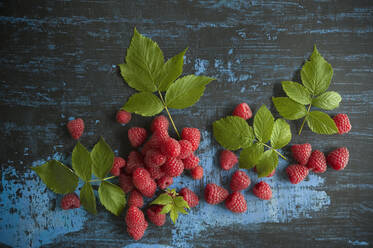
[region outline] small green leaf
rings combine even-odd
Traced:
[[[338,107],[340,102],[341,102],[342,98],[337,92],[333,91],[328,91],[313,99],[312,104],[314,106],[323,109],[328,110],[332,110]]]
[[[174,203],[175,203],[177,207],[182,208],[188,208],[188,209],[190,208],[187,202],[186,202],[182,196],[179,196],[174,199]]]
[[[69,193],[74,192],[78,184],[79,178],[66,166],[60,162],[55,160],[51,160],[40,166],[31,168],[33,170],[36,172],[49,189],[56,193],[61,194],[65,194]]]
[[[328,114],[318,111],[311,111],[307,117],[307,123],[310,129],[314,132],[320,134],[333,134],[338,133],[338,130],[333,120]]]
[[[249,147],[252,143],[254,139],[253,131],[252,129],[245,120],[239,117],[235,116],[228,116],[213,123],[213,134],[215,138],[219,143],[221,145],[226,149],[231,150],[236,150],[242,148]]]
[[[271,137],[271,146],[275,149],[279,149],[283,147],[289,143],[292,137],[290,126],[285,120],[281,119],[277,119],[274,124],[273,131]]]
[[[78,141],[72,153],[72,167],[76,174],[85,181],[87,181],[91,178],[92,170],[92,162],[89,151]]]
[[[177,80],[169,87],[166,93],[165,98],[166,105],[171,108],[180,109],[186,108],[196,103],[200,98],[204,94],[205,86],[215,79],[203,76],[188,75]]]
[[[258,175],[259,178],[268,176],[277,166],[278,162],[278,156],[275,151],[273,151],[272,149],[264,152],[260,160],[256,166],[256,168]]]
[[[316,96],[324,92],[328,89],[333,75],[333,71],[332,67],[320,54],[317,49],[315,44],[314,49],[309,61],[306,62],[301,71],[301,77],[303,85],[310,90],[311,93]]]
[[[110,147],[105,141],[102,136],[95,146],[94,146],[91,152],[91,157],[93,164],[93,172],[95,176],[102,179],[108,174],[112,167],[114,158],[114,154]]]
[[[306,105],[310,104],[312,100],[311,96],[307,89],[302,85],[298,83],[290,81],[283,81],[282,83],[282,87],[283,89],[286,93],[289,98],[301,104]]]
[[[154,200],[149,204],[151,205],[155,204],[160,205],[165,205],[173,203],[173,200],[171,196],[167,193],[162,193],[164,194],[161,194]]]
[[[141,93],[136,93],[132,95],[126,103],[121,109],[125,110],[129,112],[138,114],[144,116],[153,116],[161,112],[164,108],[164,106],[159,98],[153,94],[149,92],[139,92]]]
[[[264,151],[264,148],[262,144],[258,143],[255,143],[249,147],[244,149],[240,152],[239,163],[239,167],[245,169],[250,169],[256,166],[258,163]]]
[[[170,212],[173,206],[172,204],[167,204],[169,205],[164,205],[164,207],[162,209],[161,214],[166,214]]]
[[[178,213],[181,213],[187,215],[188,213],[185,209],[184,207],[180,207],[176,206],[175,208]]]
[[[255,115],[254,118],[254,124],[253,122],[254,132],[256,137],[260,142],[264,143],[268,142],[271,136],[273,128],[274,122],[274,118],[270,111],[269,111],[265,105],[262,105]]]
[[[294,120],[299,119],[305,116],[307,113],[305,106],[294,101],[287,97],[272,97],[272,100],[276,108],[280,115],[286,119],[290,120]]]
[[[105,208],[109,211],[115,215],[119,216],[123,210],[126,204],[126,198],[124,193],[122,189],[118,186],[108,182],[104,181],[103,181],[100,186],[98,190],[100,201]]]
[[[81,203],[86,210],[90,213],[93,214],[97,214],[96,205],[96,200],[92,187],[89,183],[86,182],[81,189],[80,194],[80,199]]]
[[[178,213],[176,209],[174,208],[172,208],[170,212],[170,217],[173,223],[175,224],[178,217]]]

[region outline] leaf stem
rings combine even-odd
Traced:
[[[180,140],[181,138],[181,137],[172,118],[170,113],[168,109],[164,99],[160,91],[158,91],[158,93],[163,104],[168,115],[174,129],[179,138]]]
[[[96,179],[88,180],[88,182],[93,182],[104,181],[112,179],[116,177],[117,176],[109,176],[111,177],[107,177],[102,179]]]
[[[299,131],[298,135],[301,135],[302,130],[304,126],[305,122],[310,110],[312,104],[310,104],[307,110],[307,113],[305,118],[304,118]]]
[[[272,147],[264,143],[260,142],[262,144],[268,148],[273,150],[274,151],[280,156],[284,159],[287,160],[285,156],[282,155],[282,154]]]

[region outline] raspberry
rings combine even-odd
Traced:
[[[265,177],[271,177],[275,174],[276,170],[275,168],[268,176]],[[256,167],[254,167],[254,172],[258,173],[257,172]]]
[[[294,159],[301,165],[306,165],[311,154],[312,150],[312,148],[310,144],[308,143],[304,143],[306,144],[296,144],[291,147],[292,154]]]
[[[184,159],[188,157],[189,157],[192,152],[192,144],[187,140],[181,140],[179,141],[180,149],[180,153],[178,157],[180,159]]]
[[[173,178],[168,176],[165,176],[161,177],[161,178],[157,180],[157,184],[160,189],[163,190],[167,188],[171,185],[172,185],[173,181]]]
[[[191,175],[194,180],[200,180],[203,176],[203,168],[200,166],[196,166],[195,168],[191,169]]]
[[[147,167],[158,167],[162,166],[165,162],[166,161],[166,157],[157,150],[152,149],[148,151],[147,152],[145,158],[145,163]]]
[[[243,118],[245,120],[250,119],[252,116],[252,112],[248,104],[246,103],[242,103],[238,105],[237,105],[234,110],[232,115],[235,116],[237,116]]]
[[[64,195],[61,201],[61,208],[65,210],[73,209],[76,208],[80,208],[80,200],[78,196],[74,193],[70,193],[65,195]]]
[[[230,170],[238,161],[237,156],[232,152],[228,150],[223,150],[220,154],[220,165],[223,170]]]
[[[119,110],[116,115],[116,121],[121,124],[127,124],[130,122],[132,115],[131,117],[131,113],[124,110]]]
[[[312,152],[307,164],[308,169],[311,170],[316,173],[323,173],[325,172],[327,168],[325,154],[318,150],[315,150]]]
[[[150,138],[144,145],[142,149],[142,154],[146,155],[146,152],[151,149],[160,149],[160,147],[161,143],[168,139],[169,137],[167,130],[156,130]]]
[[[172,157],[168,157],[165,164],[162,167],[162,168],[166,175],[172,177],[176,177],[182,174],[184,167],[183,162],[179,159]]]
[[[132,174],[132,173],[135,169],[140,167],[144,167],[144,164],[142,155],[138,152],[134,150],[132,151],[131,151],[128,157],[127,164],[124,169],[127,174]]]
[[[136,240],[137,240],[141,239],[148,225],[148,224],[145,219],[145,217],[142,211],[138,208],[134,206],[130,206],[127,211],[126,218],[125,216],[125,220],[127,227],[127,232]]]
[[[348,116],[346,114],[342,114],[340,113],[333,117],[333,119],[338,129],[339,134],[341,134],[348,133],[351,129],[351,125]]]
[[[165,224],[166,218],[166,214],[161,214],[163,207],[162,205],[153,205],[149,207],[146,212],[149,220],[150,220],[150,222],[157,226],[162,226]]]
[[[151,124],[151,131],[154,132],[158,130],[168,130],[169,125],[169,121],[168,120],[165,116],[161,115],[154,118]]]
[[[163,172],[161,167],[148,167],[147,170],[149,171],[151,178],[155,180],[158,179],[159,179],[164,176],[164,172]]]
[[[343,170],[346,166],[348,164],[349,158],[349,151],[346,147],[342,147],[335,150],[328,154],[327,159],[328,164],[334,169],[337,170]]]
[[[130,236],[135,240],[140,240],[143,236],[148,226],[148,224],[145,220],[145,223],[137,226],[131,227],[132,228],[127,227],[127,231]]]
[[[133,127],[128,130],[128,138],[130,142],[133,147],[139,147],[145,141],[147,136],[147,132],[144,128],[138,127]]]
[[[119,177],[119,184],[122,189],[125,193],[129,193],[130,192],[134,189],[134,185],[133,185],[131,176],[126,175],[124,174],[120,174]]]
[[[289,179],[292,184],[297,184],[305,179],[309,172],[308,168],[305,166],[297,164],[292,164],[294,165],[291,165],[286,168],[286,172],[288,175]]]
[[[142,195],[148,198],[152,198],[154,195],[157,188],[157,185],[153,179],[151,179],[149,185],[141,190]]]
[[[193,151],[197,150],[200,143],[200,131],[196,128],[191,128],[187,127],[182,130],[181,136],[183,140],[188,140],[192,145],[192,149]]]
[[[135,187],[145,196],[149,198],[153,196],[155,192],[156,188],[156,184],[152,178],[150,176],[149,172],[144,168],[139,167],[134,170],[132,176],[132,181]]]
[[[231,211],[235,213],[242,213],[246,211],[247,209],[247,204],[245,199],[242,193],[236,191],[229,195],[227,199],[225,201],[225,206]]]
[[[179,191],[179,195],[181,195],[188,204],[190,208],[192,208],[198,205],[199,201],[198,197],[194,192],[187,188],[183,188]]]
[[[184,164],[184,168],[188,170],[188,169],[192,169],[196,167],[197,166],[199,162],[199,158],[192,153],[190,156],[185,159],[182,160],[183,164]]]
[[[270,187],[266,182],[262,181],[261,181],[254,186],[253,191],[254,195],[263,200],[270,200],[272,197],[272,192]]]
[[[84,131],[84,121],[80,118],[72,120],[67,123],[67,128],[72,138],[76,140],[79,139],[82,135]]]
[[[138,191],[136,190],[134,190],[130,192],[128,200],[128,206],[134,206],[140,208],[142,207],[144,203],[142,194]]]
[[[229,194],[227,190],[215,184],[209,183],[211,184],[207,184],[204,191],[204,194],[206,202],[213,205],[218,204],[222,202],[227,198]]]
[[[238,170],[232,175],[232,177],[230,183],[230,187],[232,191],[238,191],[246,189],[250,184],[251,182],[249,177],[244,171]]]
[[[115,176],[119,176],[120,175],[120,171],[122,167],[123,168],[126,164],[126,161],[121,157],[115,157],[114,160],[113,165],[111,170],[111,174]]]
[[[160,146],[161,152],[163,155],[171,157],[178,157],[180,153],[180,145],[178,141],[172,138],[170,138],[163,142],[162,142]]]

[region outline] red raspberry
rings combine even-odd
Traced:
[[[306,178],[309,172],[308,168],[305,166],[297,164],[292,164],[294,165],[291,165],[286,168],[286,172],[288,175],[289,179],[292,184],[297,184],[302,181]]]
[[[157,180],[157,184],[160,189],[163,190],[167,188],[171,185],[172,185],[173,181],[173,178],[168,176],[165,176],[161,177],[161,178]]]
[[[127,232],[136,240],[137,240],[141,239],[148,225],[148,224],[145,219],[145,217],[143,213],[139,208],[134,206],[130,206],[127,211],[126,218],[125,216],[125,220],[127,227]]]
[[[184,164],[184,168],[188,170],[191,169],[195,168],[198,164],[199,162],[199,158],[192,153],[190,156],[185,159],[182,160],[183,164]]]
[[[188,140],[192,145],[192,149],[193,151],[197,150],[200,143],[200,137],[201,139],[200,131],[196,128],[191,128],[187,127],[182,130],[181,136],[183,140]]]
[[[152,178],[150,176],[149,172],[144,168],[139,167],[134,170],[132,176],[132,181],[135,187],[145,196],[150,198],[154,195],[156,188],[156,184]]]
[[[67,123],[67,128],[72,138],[76,140],[79,139],[82,135],[84,131],[84,121],[80,118],[72,120]]]
[[[339,134],[341,134],[348,133],[351,129],[351,125],[348,116],[346,114],[342,114],[340,113],[333,117],[333,119],[338,129]]]
[[[169,125],[169,121],[168,120],[165,116],[161,115],[160,115],[156,117],[155,117],[152,122],[151,125],[151,131],[154,132],[158,130],[168,130]]]
[[[157,226],[162,226],[165,224],[166,218],[166,214],[161,214],[163,207],[162,205],[153,205],[149,207],[146,212],[149,220],[150,220],[150,222]]]
[[[135,240],[140,240],[143,236],[148,226],[148,224],[145,220],[145,223],[141,225],[139,225],[132,227],[127,227],[127,231],[130,236]]]
[[[192,208],[198,205],[199,201],[198,197],[194,192],[187,188],[182,188],[179,193],[179,195],[183,197],[184,199],[188,204],[190,208]]]
[[[222,202],[227,198],[229,194],[227,190],[215,184],[209,183],[211,184],[207,184],[204,191],[204,194],[206,202],[213,205],[218,204]]]
[[[151,149],[160,149],[161,144],[166,140],[170,137],[169,136],[167,130],[157,130],[157,131],[153,133],[153,134],[150,138],[144,145],[142,149],[142,154],[146,155],[146,152]]]
[[[143,144],[147,137],[147,133],[146,129],[139,127],[133,127],[128,130],[128,138],[130,142],[133,147],[138,147]]]
[[[261,181],[254,186],[253,191],[254,195],[263,200],[270,200],[272,197],[272,192],[270,187],[266,182],[262,181]]]
[[[220,164],[222,169],[225,170],[230,170],[238,161],[237,156],[232,152],[228,150],[223,150],[220,154]]]
[[[125,193],[129,193],[130,192],[134,189],[134,185],[133,185],[131,176],[126,175],[124,174],[120,174],[119,177],[119,184],[122,189]]]
[[[349,158],[349,151],[346,147],[342,147],[335,150],[328,154],[327,159],[328,164],[334,169],[337,170],[343,170],[346,166],[348,164]]]
[[[157,185],[153,179],[151,179],[149,185],[140,191],[142,194],[144,196],[148,198],[152,198],[154,195],[157,188]]]
[[[246,211],[247,209],[247,204],[245,199],[242,193],[236,191],[229,195],[227,199],[225,201],[225,206],[230,210],[235,213],[242,213]]]
[[[123,168],[126,164],[126,161],[121,157],[115,157],[114,160],[113,165],[111,170],[111,174],[115,176],[119,176],[120,175],[120,171],[122,167]]]
[[[308,143],[304,143],[306,144],[296,144],[291,147],[292,154],[294,159],[301,165],[306,165],[311,154],[312,150],[312,148],[310,144]]]
[[[162,166],[165,162],[166,160],[166,156],[162,155],[159,150],[155,150],[153,149],[148,151],[147,152],[145,158],[145,163],[147,167],[158,167]]]
[[[188,157],[192,154],[192,144],[187,140],[181,140],[179,141],[180,147],[180,153],[178,157],[180,159],[184,159]]]
[[[316,173],[323,173],[325,172],[327,168],[325,154],[318,150],[315,150],[312,152],[307,164],[308,169],[311,170]]]
[[[128,206],[134,206],[140,208],[142,207],[144,203],[142,194],[138,191],[136,190],[134,190],[129,193],[128,204],[127,202]]]
[[[166,156],[173,157],[178,157],[180,153],[180,145],[178,141],[172,138],[170,138],[165,141],[161,143],[160,150],[161,148],[161,153]]]
[[[191,169],[191,175],[194,180],[200,180],[203,176],[203,168],[200,166],[196,166],[195,168]]]
[[[166,175],[172,177],[176,177],[182,174],[184,167],[183,162],[179,159],[172,157],[168,157],[165,164],[162,167],[162,168]]]
[[[76,208],[80,208],[80,200],[78,196],[74,193],[70,193],[65,195],[64,195],[61,201],[61,208],[65,210],[73,209]]]
[[[132,174],[132,173],[135,169],[140,167],[144,167],[144,164],[142,155],[138,151],[132,150],[134,151],[131,151],[128,157],[127,164],[124,169],[127,174]]]
[[[164,176],[164,173],[161,167],[148,167],[147,170],[149,171],[151,178],[155,180],[158,179],[159,179]]]
[[[275,168],[268,176],[265,177],[271,177],[275,174],[276,170]],[[254,167],[254,172],[258,173],[257,172],[256,167]]]
[[[233,191],[238,191],[246,189],[250,184],[251,182],[249,177],[244,171],[238,170],[232,175],[232,177],[230,183],[230,187],[232,190]]]
[[[131,113],[124,110],[119,110],[116,115],[116,119],[118,123],[123,124],[128,124],[130,122],[132,115],[131,117]]]
[[[235,116],[237,116],[243,118],[245,120],[250,119],[252,116],[252,112],[248,104],[246,103],[242,103],[238,105],[237,105],[234,110],[232,115]]]

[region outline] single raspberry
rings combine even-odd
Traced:
[[[156,130],[150,138],[144,145],[141,152],[142,152],[143,155],[146,155],[146,152],[151,149],[160,149],[161,144],[166,140],[170,138],[169,137],[167,130]]]
[[[211,184],[207,184],[204,191],[204,194],[206,202],[213,205],[218,204],[222,202],[227,198],[229,194],[227,190],[215,184],[209,183]]]
[[[325,172],[327,168],[325,154],[318,150],[313,150],[307,164],[308,169],[311,170],[316,173],[323,173]]]
[[[138,151],[132,150],[129,155],[127,160],[127,164],[124,168],[125,172],[128,174],[132,174],[132,173],[135,169],[140,167],[144,167],[144,164],[142,155]]]
[[[198,157],[194,155],[194,154],[193,152],[190,156],[185,159],[182,160],[183,164],[184,164],[184,168],[188,170],[191,169],[195,168],[198,164],[200,160],[199,159]]]
[[[178,157],[180,159],[185,159],[191,155],[192,153],[192,144],[187,140],[181,140],[179,141],[180,147],[180,153]]]
[[[275,168],[268,176],[265,177],[271,177],[275,174],[276,170]],[[258,173],[257,172],[256,167],[254,167],[254,172]]]
[[[161,143],[160,149],[162,154],[166,156],[173,157],[178,157],[180,153],[180,145],[178,141],[172,138],[170,138],[165,141]]]
[[[203,168],[201,166],[197,166],[190,170],[191,175],[194,180],[200,180],[203,176]]]
[[[308,143],[304,143],[306,144],[296,144],[291,147],[291,151],[294,159],[301,165],[306,165],[311,154],[312,150],[312,149],[311,145]]]
[[[161,167],[148,167],[147,170],[149,171],[151,178],[155,180],[158,179],[159,179],[165,175],[165,174],[162,169]]]
[[[153,205],[149,207],[146,212],[149,220],[150,220],[150,222],[157,226],[162,226],[165,224],[166,218],[166,214],[161,214],[163,207],[162,205]]]
[[[132,116],[131,113],[124,110],[119,110],[116,115],[116,121],[121,124],[128,124],[130,121]]]
[[[64,195],[61,201],[61,208],[65,210],[73,209],[76,208],[80,208],[80,200],[78,196],[74,193],[70,193],[65,195]]]
[[[230,183],[230,187],[232,191],[238,191],[246,189],[250,184],[251,182],[249,177],[244,171],[238,170],[232,175],[232,177]]]
[[[333,119],[338,129],[339,134],[341,134],[348,133],[351,129],[351,125],[348,116],[346,114],[342,114],[340,113],[333,117]]]
[[[154,132],[158,130],[168,130],[169,125],[169,121],[168,120],[165,116],[161,115],[160,115],[156,117],[155,117],[152,122],[151,125],[151,131]]]
[[[127,232],[136,240],[137,240],[141,239],[148,225],[148,224],[145,219],[145,217],[143,213],[139,208],[134,206],[130,206],[127,211],[126,218],[125,216],[125,220],[127,227]]]
[[[232,152],[228,150],[223,150],[220,154],[220,164],[222,169],[225,170],[230,170],[238,161],[237,156]]]
[[[150,176],[149,172],[144,168],[139,167],[134,170],[132,176],[132,181],[134,185],[142,194],[143,195],[150,198],[154,195],[156,188],[156,184],[154,181]]]
[[[141,190],[140,191],[142,195],[148,198],[152,198],[154,195],[157,188],[157,185],[153,179],[151,179],[149,185]]]
[[[119,176],[120,174],[121,168],[122,168],[126,165],[126,161],[121,157],[115,157],[114,160],[113,165],[111,170],[111,174],[115,176]]]
[[[197,150],[200,143],[200,139],[201,137],[200,132],[197,128],[193,128],[187,127],[182,130],[181,136],[183,140],[188,140],[192,145],[192,149],[193,151]]]
[[[152,149],[148,151],[147,152],[144,160],[147,167],[158,167],[162,166],[165,162],[166,160],[166,156],[164,156],[159,150]]]
[[[67,123],[67,128],[72,138],[76,140],[80,138],[82,135],[84,131],[85,126],[84,125],[84,121],[80,118],[72,120]]]
[[[286,168],[286,172],[288,175],[289,179],[292,184],[297,184],[304,180],[307,176],[309,172],[308,168],[305,166],[297,164],[292,164],[294,165],[291,165]]]
[[[349,151],[346,147],[342,147],[335,150],[328,154],[327,158],[327,162],[333,169],[338,170],[343,170],[346,166],[348,164],[349,158]]]
[[[140,208],[142,207],[144,203],[142,194],[137,190],[134,190],[129,193],[128,204],[127,202],[128,206],[134,206]]]
[[[128,138],[130,142],[133,147],[138,147],[143,144],[147,137],[147,133],[146,129],[139,127],[133,127],[128,130]]]
[[[192,208],[198,205],[199,201],[198,197],[194,192],[187,188],[183,188],[179,191],[179,195],[181,195],[188,204],[190,208]]]
[[[133,185],[131,176],[129,176],[125,174],[120,174],[119,177],[119,184],[122,189],[125,193],[129,193],[130,192],[134,189],[134,185]]]
[[[167,188],[171,185],[172,185],[173,181],[173,178],[168,176],[165,176],[161,177],[161,178],[157,180],[157,184],[160,189],[163,190]]]
[[[167,176],[174,177],[181,175],[184,169],[184,165],[182,161],[181,160],[174,157],[168,157],[165,164],[162,167],[163,170]]]
[[[236,191],[229,195],[225,201],[225,206],[231,211],[235,213],[242,213],[246,211],[247,209],[247,204],[245,199],[242,193]]]
[[[143,236],[148,226],[148,224],[145,220],[145,223],[143,224],[132,227],[127,227],[127,231],[130,236],[135,240],[140,240]]]
[[[245,120],[250,119],[252,116],[252,112],[248,104],[246,103],[242,103],[238,105],[237,105],[234,110],[233,112],[233,116],[237,116],[243,118]]]
[[[272,194],[271,187],[266,183],[267,182],[261,181],[254,186],[253,191],[254,195],[263,200],[270,200],[272,198]]]

